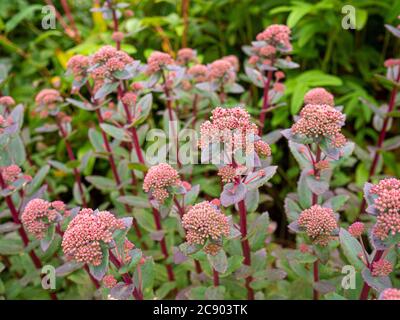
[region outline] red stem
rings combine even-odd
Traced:
[[[73,15],[72,15],[67,1],[65,0],[61,0],[61,4],[71,24],[72,28],[74,31],[77,42],[80,42],[80,35],[75,23]]]
[[[107,152],[109,161],[114,178],[118,187],[118,190],[121,196],[124,196],[125,194],[124,190],[121,187],[121,181],[112,152],[110,145],[108,141],[106,133],[100,128],[103,139],[104,145]],[[133,226],[135,230],[137,236],[140,240],[142,238],[142,234],[137,223],[136,219],[133,219]],[[96,109],[96,113],[100,124],[104,122],[104,120],[99,109]],[[127,212],[132,213],[132,211],[130,207],[126,204],[124,204],[124,206]],[[142,243],[142,244],[143,249],[147,248],[146,247],[144,243]]]
[[[365,281],[361,292],[359,300],[367,300],[370,288],[370,287]],[[374,262],[379,261],[385,251],[383,250],[377,250],[376,252],[373,260],[369,267],[370,270],[372,270],[373,261]],[[367,260],[367,257],[366,258]]]
[[[374,177],[377,166],[380,154],[380,150],[382,147],[385,139],[387,128],[389,121],[390,117],[386,115],[379,135],[376,148],[371,166],[369,172],[368,181],[371,181],[372,175]],[[398,90],[397,86],[394,86],[391,92],[388,109],[388,113],[392,112],[395,107],[396,97]],[[366,203],[365,198],[363,198],[360,206],[359,215],[363,213],[366,207]],[[400,82],[400,70],[396,79],[396,83]]]
[[[267,74],[267,79],[264,84],[263,97],[263,103],[261,111],[259,120],[260,122],[259,134],[261,137],[263,130],[265,124],[266,112],[269,106],[269,100],[268,102],[269,93],[269,89],[272,78],[273,73],[272,70],[269,70]]]
[[[118,20],[115,9],[112,6],[112,2],[109,0],[107,0],[108,5],[112,12],[113,24],[113,26],[114,32],[118,32],[119,29]],[[120,41],[116,41],[116,46],[117,50],[120,50],[121,45]]]
[[[120,269],[122,266],[123,265],[113,253],[110,249],[109,251],[109,253],[110,261],[118,268],[116,269]],[[132,293],[136,300],[143,300],[143,297],[142,292],[135,287]],[[133,283],[131,276],[127,273],[122,274],[122,276],[125,283],[129,285]]]
[[[159,211],[153,207],[152,211],[153,213],[153,217],[155,222],[156,228],[158,231],[162,231],[161,217]],[[165,239],[165,235],[164,235],[160,242],[161,249],[162,253],[163,254],[165,259],[168,259],[169,256],[167,248]],[[175,277],[171,264],[167,263],[166,266],[169,281],[174,281]]]
[[[214,287],[218,287],[219,285],[219,276],[218,271],[216,271],[213,267],[213,283]]]
[[[194,261],[196,273],[201,274],[202,272],[202,270],[201,265],[199,261],[195,259]]]
[[[62,124],[58,118],[56,118],[56,122],[61,134],[64,139],[64,140],[66,147],[68,156],[71,161],[75,161],[76,159],[70,144],[68,140],[68,136],[64,129]],[[79,170],[76,168],[74,168],[73,171],[75,178],[75,180],[78,186],[79,191],[81,195],[82,203],[84,207],[87,207],[87,203],[82,184]]]
[[[11,213],[13,221],[17,224],[21,226],[18,230],[18,232],[23,242],[24,248],[28,247],[29,243],[29,239],[25,231],[19,218],[19,214],[12,200],[11,196],[5,196],[5,200],[8,207]],[[40,260],[32,248],[28,253],[35,267],[40,270],[42,269],[42,264]],[[0,183],[1,189],[6,190],[7,186],[3,178],[1,172],[0,175]],[[58,300],[57,295],[53,292],[49,292],[50,296],[52,300]]]
[[[316,155],[316,159],[312,163],[314,169],[314,173],[316,177],[319,177],[319,171],[316,167],[316,163],[320,162],[321,156],[321,150],[318,144],[317,146]],[[314,283],[317,283],[319,280],[319,263],[318,259],[314,262],[313,267],[313,275]],[[314,205],[318,204],[318,195],[314,193],[312,193],[312,205]],[[314,287],[313,292],[313,300],[319,300],[319,293]],[[312,155],[310,151],[310,156],[312,159]]]
[[[242,249],[244,257],[244,264],[248,266],[251,266],[251,254],[249,242],[247,238],[247,216],[246,209],[244,200],[243,200],[238,203],[240,219],[240,229],[242,236],[241,245],[242,243]],[[248,300],[254,300],[254,292],[252,288],[251,289],[250,284],[252,280],[252,276],[248,276],[245,280],[245,285],[247,289],[248,294],[247,296]]]
[[[164,93],[166,97],[166,101],[168,113],[169,121],[172,122],[174,121],[173,113],[172,112],[172,102],[169,89],[167,85],[166,78],[166,77],[163,70],[162,75],[164,84],[163,87]],[[178,167],[179,168],[183,167],[182,166],[179,159],[179,150],[178,135],[175,131],[175,128],[171,123],[172,127],[172,134],[176,144],[176,156]]]

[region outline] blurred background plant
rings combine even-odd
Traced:
[[[311,87],[323,86],[335,94],[337,104],[344,106],[344,112],[347,116],[345,135],[357,144],[355,153],[359,159],[354,158],[339,170],[335,171],[333,187],[346,187],[353,182],[355,192],[368,180],[368,162],[365,150],[377,140],[378,134],[372,127],[373,113],[366,103],[387,102],[389,93],[387,83],[374,75],[385,73],[384,60],[395,57],[399,49],[399,42],[385,29],[384,24],[397,25],[396,21],[400,8],[400,0],[383,0],[379,1],[361,0],[356,1],[326,0],[322,1],[256,0],[180,0],[125,0],[126,6],[120,28],[126,34],[121,48],[137,59],[145,61],[153,50],[161,50],[174,55],[182,46],[196,49],[202,63],[208,63],[227,55],[234,54],[242,61],[240,81],[247,91],[239,98],[253,115],[258,114],[261,104],[262,92],[249,82],[243,71],[244,53],[241,46],[251,43],[259,32],[272,23],[285,23],[291,28],[294,47],[292,55],[301,68],[289,70],[286,77],[285,106],[267,113],[266,132],[289,127],[292,120],[292,115],[297,114],[302,105],[304,95]],[[68,59],[75,54],[91,54],[106,43],[112,43],[112,21],[104,19],[101,12],[90,9],[102,6],[99,0],[53,1],[37,1],[17,0],[0,2],[0,89],[2,95],[10,95],[19,103],[24,103],[32,110],[35,95],[40,88],[52,86],[63,92],[69,91],[71,79],[63,77]],[[279,201],[272,202],[267,196],[263,199],[272,219],[278,222],[281,241],[285,241],[287,233],[282,202],[286,194],[295,188],[299,170],[293,158],[287,157],[288,147],[283,139],[273,147],[274,163],[279,163],[278,174],[271,180],[275,188],[268,188],[268,194]],[[44,165],[52,154],[64,156],[63,143],[56,135],[37,136],[31,141],[27,132],[24,138],[30,148],[35,151],[33,161],[39,166]],[[90,113],[79,110],[72,120],[72,125],[75,129],[73,147],[78,157],[82,157],[91,147],[86,138],[93,117]],[[383,153],[385,175],[400,176],[399,150]],[[42,30],[42,20],[48,12],[42,12],[43,5],[53,4],[58,12],[56,29]],[[356,28],[347,30],[342,27],[342,21],[345,16],[341,9],[346,5],[354,6],[356,14]],[[210,196],[219,196],[218,185],[201,176],[194,182],[200,184],[203,191]],[[53,173],[55,193],[65,193],[66,200],[71,196],[64,185],[56,185],[56,180],[63,176],[63,170],[57,170]],[[350,223],[355,219],[358,211],[356,207],[345,210]],[[28,117],[27,122],[32,130],[40,126],[40,119]],[[89,176],[94,169],[93,163],[89,163],[83,173]],[[98,175],[108,165],[101,162],[95,168]],[[392,125],[390,136],[399,135],[399,129]],[[200,167],[195,170],[205,171],[208,167]],[[73,177],[68,177],[68,183],[73,184]],[[232,103],[240,101],[228,100]]]

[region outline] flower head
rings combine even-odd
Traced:
[[[169,192],[168,188],[181,185],[181,183],[179,175],[177,171],[172,167],[168,164],[164,163],[159,164],[150,168],[146,175],[144,179],[143,188],[145,192],[151,191],[151,193],[158,202],[163,203],[168,196],[169,196]]]
[[[364,223],[360,222],[354,222],[353,224],[349,226],[348,231],[353,237],[360,237],[363,233],[365,229],[365,227]]]
[[[9,184],[12,183],[18,179],[22,172],[21,168],[19,166],[15,165],[9,165],[11,166],[4,167],[0,167],[0,172],[5,182]]]
[[[24,227],[38,239],[42,239],[44,237],[47,230],[57,219],[59,215],[65,212],[65,205],[61,205],[61,201],[50,202],[38,198],[30,201],[26,206],[21,216],[21,220]]]
[[[215,240],[219,240],[223,236],[228,236],[230,229],[228,218],[212,204],[206,200],[191,207],[187,213],[182,217],[182,224],[186,232],[186,239],[189,244],[196,244],[203,245],[208,239]]]
[[[393,270],[393,266],[390,261],[383,259],[381,259],[372,263],[372,276],[377,277],[388,276]]]
[[[232,65],[229,61],[223,59],[219,59],[210,64],[209,67],[208,77],[210,81],[222,81],[225,83],[234,82],[236,77],[236,74]]]
[[[400,300],[400,289],[392,288],[388,288],[384,290],[380,293],[379,300]]]
[[[240,63],[238,58],[234,55],[229,55],[222,58],[222,60],[228,61],[231,65],[234,68],[235,72],[239,71],[240,67]]]
[[[122,229],[127,228],[121,219],[117,219],[113,214],[107,211],[94,211],[91,209],[82,209],[72,220],[68,226],[63,236],[62,247],[65,255],[76,260],[76,261],[90,264],[97,266],[101,264],[103,257],[102,246],[107,245],[112,241],[113,232],[118,229]]]
[[[15,105],[15,102],[13,98],[9,96],[2,96],[4,97],[0,97],[0,105],[7,106],[5,107],[10,107]]]
[[[342,147],[347,141],[340,131],[342,126],[344,125],[345,117],[340,111],[328,105],[312,104],[308,104],[300,111],[300,119],[293,125],[291,129],[293,133],[303,135],[309,138],[314,138],[325,137],[329,138],[336,147]]]
[[[195,62],[197,59],[196,54],[197,56],[196,50],[194,50],[190,48],[183,48],[179,50],[177,56],[177,63],[180,65],[186,65],[191,62]]]
[[[241,150],[248,154],[254,151],[261,156],[266,156],[270,155],[270,150],[268,144],[261,141],[253,142],[258,135],[258,127],[253,123],[251,121],[249,113],[241,107],[227,108],[216,107],[212,112],[210,120],[203,123],[200,128],[200,149],[208,148],[211,143],[223,143],[225,151],[233,155],[237,150]]]
[[[218,170],[218,176],[220,176],[223,183],[229,183],[234,181],[238,174],[236,168],[235,168],[231,165],[227,165],[222,167]]]
[[[113,32],[112,36],[112,40],[114,40],[116,42],[121,42],[124,38],[124,33],[119,31],[115,32]]]
[[[289,27],[285,25],[273,24],[268,27],[262,32],[257,35],[256,39],[259,41],[265,41],[269,44],[277,47],[281,47],[287,51],[291,51],[292,47],[291,43],[290,42],[290,37],[291,31]]]
[[[75,80],[80,81],[87,76],[87,69],[89,68],[90,62],[88,57],[83,55],[76,55],[72,57],[71,57],[68,62],[67,64],[67,68],[73,75],[75,79]]]
[[[94,80],[102,82],[105,79],[114,79],[114,72],[124,70],[129,64],[133,63],[133,59],[125,52],[121,50],[118,50],[112,46],[107,45],[101,48],[95,53],[90,57],[91,70],[91,74]]]
[[[319,244],[323,246],[327,245],[330,240],[332,240],[332,234],[334,230],[338,228],[338,227],[335,215],[331,208],[324,208],[319,205],[314,205],[311,207],[301,212],[298,221],[299,226],[305,229],[306,234],[310,237],[315,244]]]
[[[204,65],[200,64],[196,64],[188,69],[188,72],[187,72],[191,79],[193,79],[195,83],[205,82],[207,80],[208,76],[208,68]]]
[[[109,289],[113,288],[117,283],[117,281],[113,275],[105,275],[102,280],[104,286]]]
[[[373,230],[374,233],[379,239],[384,240],[390,235],[395,235],[400,232],[400,180],[394,178],[382,179],[378,184],[371,186],[370,192],[374,197],[374,206],[378,213],[377,220]]]
[[[304,99],[304,104],[323,105],[328,105],[333,107],[334,105],[334,99],[333,95],[323,88],[315,88],[310,90],[305,94]]]
[[[174,64],[174,60],[173,59],[169,54],[158,51],[153,51],[149,57],[147,61],[147,68],[146,73],[150,75],[161,70],[163,68],[168,65],[172,65]]]

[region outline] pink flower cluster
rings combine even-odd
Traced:
[[[194,50],[190,48],[183,48],[179,50],[177,54],[177,64],[182,65],[186,65],[190,63],[191,62],[196,62],[197,60],[197,55],[196,50]]]
[[[371,187],[370,193],[377,196],[374,200],[374,206],[378,212],[377,220],[374,229],[374,233],[379,239],[384,240],[390,235],[395,235],[400,232],[400,180],[394,178],[382,179],[378,184]]]
[[[230,231],[229,221],[227,217],[213,205],[206,200],[191,207],[187,213],[182,217],[182,224],[186,232],[186,239],[189,244],[195,244],[202,245],[209,239],[216,241],[221,239],[222,236],[228,236]]]
[[[388,276],[393,270],[393,266],[390,261],[383,259],[381,259],[372,263],[372,276],[377,277]]]
[[[117,284],[117,281],[113,275],[105,275],[102,280],[103,284],[106,288],[111,289]]]
[[[238,107],[228,109],[226,108],[217,107],[212,112],[211,121],[207,121],[202,124],[200,128],[200,148],[207,148],[210,143],[221,142],[225,145],[225,149],[234,151],[239,150],[244,150],[248,153],[254,150],[254,144],[250,140],[251,137],[255,137],[258,133],[258,129],[256,125],[250,121],[250,115],[245,109]],[[269,153],[264,144],[257,147],[265,153]]]
[[[207,81],[208,77],[208,69],[205,65],[199,64],[197,64],[189,68],[187,72],[190,78],[196,83],[204,82]]]
[[[173,59],[169,54],[158,51],[153,51],[149,57],[147,61],[147,66],[146,73],[150,75],[159,71],[163,68],[168,65],[172,65],[174,64],[174,60]]]
[[[26,206],[21,216],[21,220],[24,227],[29,233],[33,234],[35,238],[39,239],[43,239],[45,235],[47,230],[52,224],[56,222],[58,217],[62,214],[67,212],[65,204],[61,201],[49,202],[45,200],[37,198],[30,201]]]
[[[338,226],[334,212],[331,208],[324,208],[319,205],[314,205],[307,210],[302,211],[298,219],[298,225],[305,229],[306,234],[310,237],[313,243],[325,246],[327,245],[329,241],[333,239],[332,234],[334,230],[338,228]]]
[[[267,27],[263,32],[259,33],[256,37],[257,41],[265,41],[269,44],[279,48],[280,46],[287,51],[292,51],[292,46],[290,41],[290,37],[291,31],[289,27],[285,25],[274,24]]]
[[[229,183],[234,181],[234,180],[238,175],[237,169],[235,168],[231,165],[228,165],[224,166],[219,169],[217,174],[221,177],[221,181],[224,183]]]
[[[254,143],[255,152],[261,157],[264,158],[271,156],[271,149],[268,143],[264,141],[260,140],[259,140]]]
[[[112,241],[113,232],[118,229],[122,229],[127,228],[121,219],[117,219],[113,214],[107,211],[94,211],[91,209],[82,209],[72,220],[68,226],[63,236],[62,247],[65,255],[76,260],[76,261],[90,264],[97,266],[101,264],[103,257],[102,246],[107,245]]]
[[[40,117],[43,118],[47,117],[49,113],[55,111],[57,107],[57,103],[62,102],[63,100],[60,94],[60,92],[54,89],[42,89],[36,96],[35,101],[37,105],[36,112],[38,112]]]
[[[21,168],[19,166],[15,165],[9,165],[11,166],[4,167],[0,167],[0,172],[5,182],[9,184],[12,183],[18,179],[22,172]]]
[[[239,71],[240,67],[240,63],[238,58],[234,55],[229,55],[222,58],[222,60],[224,60],[230,63],[232,67],[233,67],[235,72]]]
[[[400,300],[400,289],[392,288],[388,288],[384,290],[380,293],[379,300]]]
[[[315,88],[310,90],[305,94],[304,99],[304,104],[321,105],[328,105],[333,107],[334,105],[334,96],[324,88]]]
[[[74,56],[70,58],[67,64],[67,69],[71,72],[74,77],[75,81],[80,81],[87,76],[87,69],[89,68],[90,62],[88,57],[79,54]]]
[[[346,139],[340,131],[342,126],[344,125],[345,117],[342,113],[333,107],[328,105],[312,104],[308,104],[300,111],[300,119],[291,127],[292,133],[303,135],[309,138],[314,138],[325,137],[329,138],[334,146],[338,148],[344,146]]]
[[[235,69],[234,68],[231,62],[225,59],[220,59],[211,63],[208,67],[208,80],[211,81],[221,81],[225,83],[230,83],[235,81],[236,77]]]
[[[15,103],[15,102],[13,98],[9,96],[3,96],[1,97],[0,98],[0,105],[7,106],[5,107],[10,107],[16,104]]]
[[[161,163],[157,165],[150,168],[146,175],[144,179],[143,188],[145,192],[151,191],[152,196],[160,203],[163,203],[169,196],[169,187],[180,186],[181,182],[178,172],[174,168],[168,164],[164,163]]]
[[[360,237],[363,233],[365,229],[365,227],[364,223],[360,222],[355,222],[349,226],[348,231],[353,237]]]
[[[105,79],[114,79],[113,73],[117,71],[123,71],[127,65],[133,63],[133,59],[126,53],[124,51],[118,50],[112,46],[107,45],[99,49],[90,59],[90,64],[92,67],[91,74],[95,81],[99,81],[101,82]]]

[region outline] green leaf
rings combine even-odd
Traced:
[[[362,262],[358,256],[359,254],[363,252],[362,248],[360,244],[354,237],[350,235],[348,231],[342,228],[340,228],[339,235],[339,237],[341,248],[344,254],[350,263],[359,270],[361,270],[365,267],[363,262]]]
[[[217,272],[222,273],[222,274],[226,272],[228,267],[228,262],[226,254],[224,250],[222,248],[215,256],[208,254],[207,255],[208,260],[210,264]]]
[[[27,194],[31,194],[37,190],[42,184],[49,172],[50,168],[50,166],[48,165],[44,165],[36,174],[32,180],[28,185],[27,190]]]
[[[94,110],[93,106],[89,103],[80,101],[75,99],[69,98],[68,98],[65,100],[74,106],[75,106],[81,109],[90,111]]]
[[[101,190],[107,191],[114,190],[116,189],[116,185],[114,181],[114,180],[100,176],[87,176],[86,179],[88,181],[95,187]]]
[[[151,207],[148,199],[146,198],[142,198],[138,196],[133,196],[127,195],[129,196],[121,196],[117,198],[117,200],[124,204],[128,204],[130,206],[138,208],[149,208]]]
[[[116,126],[104,123],[103,122],[100,126],[107,134],[116,139],[122,141],[130,141],[130,140],[126,133],[124,129],[116,127]]]
[[[107,245],[103,244],[101,245],[102,253],[102,261],[100,265],[96,266],[89,264],[89,269],[92,276],[99,281],[101,281],[108,269],[109,259],[109,251]]]
[[[155,294],[157,298],[158,299],[162,299],[166,297],[170,291],[171,291],[177,287],[176,282],[168,282],[164,283],[157,289]]]
[[[19,23],[25,19],[31,19],[33,15],[34,12],[37,11],[42,10],[42,5],[36,4],[26,7],[18,13],[11,18],[11,19],[6,22],[5,29],[6,33],[8,33],[17,27]]]
[[[108,83],[108,82],[104,84],[103,85],[95,94],[94,99],[97,100],[105,98],[106,96],[116,90],[119,84],[118,82],[114,82]]]

